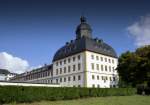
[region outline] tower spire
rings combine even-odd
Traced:
[[[82,16],[80,18],[81,23],[86,23],[86,17]]]
[[[86,17],[82,16],[81,15],[80,20],[81,23],[77,26],[76,31],[76,39],[79,39],[83,37],[92,38],[92,30],[90,26],[87,22]]]

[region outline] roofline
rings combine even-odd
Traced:
[[[116,57],[105,54],[99,53],[98,52],[85,49],[84,50],[74,53],[71,55],[70,55],[63,57],[60,58],[52,61],[52,62],[56,62],[55,61],[63,59],[67,57],[72,56],[76,54],[78,54],[82,52],[87,51],[93,52],[99,54],[111,57],[118,59],[118,56]]]
[[[30,71],[19,74],[14,77],[24,76],[32,74],[35,74],[41,72],[47,71],[47,69],[45,70],[41,70],[42,68],[50,66],[51,66],[52,68],[53,64],[48,64],[48,65],[37,68]]]

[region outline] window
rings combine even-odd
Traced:
[[[115,72],[115,68],[113,66],[112,68],[113,72]]]
[[[73,65],[73,71],[75,71],[76,67],[77,66]]]
[[[68,63],[70,63],[70,58],[68,58]]]
[[[82,69],[81,68],[81,64],[79,62],[78,64],[78,70]]]
[[[74,82],[76,78],[74,77],[76,76],[73,76],[73,80]]]
[[[101,61],[103,61],[103,57],[101,57]]]
[[[104,67],[103,69],[103,65],[101,65],[101,71],[103,71]]]
[[[79,84],[78,87],[81,87]]]
[[[114,86],[110,85],[110,89],[111,88]]]
[[[80,55],[78,55],[78,60],[80,60]]]
[[[68,66],[68,72],[70,72],[70,66]]]
[[[99,80],[99,76],[97,76],[97,80]]]
[[[56,75],[58,75],[58,69],[56,69]]]
[[[60,82],[62,82],[62,78],[60,78]]]
[[[72,80],[70,79],[72,78],[68,77],[68,81]]]
[[[60,61],[60,65],[62,65],[62,61]]]
[[[58,79],[56,79],[56,83],[58,84]]]
[[[105,71],[107,71],[107,66],[105,66]]]
[[[114,76],[113,79],[114,82],[116,80]]]
[[[96,56],[96,60],[99,60],[99,56]]]
[[[91,55],[91,59],[94,59],[94,55]]]
[[[110,81],[112,81],[112,78],[110,76]]]
[[[100,88],[100,85],[98,83],[97,87]]]
[[[109,66],[109,70],[111,73],[111,66]]]
[[[73,61],[75,61],[75,57],[73,57]]]
[[[48,80],[48,83],[50,83],[50,80]]]
[[[66,78],[64,78],[64,82],[66,82]]]
[[[111,61],[112,60],[108,59],[109,63],[111,63]]]
[[[66,60],[64,60],[64,64],[66,64]]]
[[[60,74],[62,74],[62,68],[60,68]]]
[[[114,60],[112,58],[112,62],[114,65]]]
[[[104,77],[102,75],[102,80],[104,80]]]
[[[48,71],[45,72],[46,76],[48,76]]]
[[[56,62],[56,66],[58,66],[58,62]]]
[[[113,85],[114,88],[117,86]]]
[[[92,77],[93,81],[95,78],[93,74]]]
[[[64,73],[66,73],[66,67],[64,67]]]
[[[99,70],[99,64],[97,64],[97,70]]]
[[[105,79],[108,80],[108,79],[107,75]]]
[[[92,87],[95,88],[95,84],[93,84]]]
[[[91,63],[92,69],[93,71],[94,69],[94,63]]]
[[[50,72],[48,71],[47,70],[47,75],[50,76]]]
[[[107,62],[107,58],[105,58],[105,62]]]
[[[81,80],[81,76],[79,74],[78,76],[78,80]]]

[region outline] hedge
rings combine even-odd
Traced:
[[[7,103],[18,102],[16,103],[29,102],[45,100],[51,100],[49,101],[56,100],[62,100],[73,99],[89,97],[93,97],[110,96],[121,96],[132,95],[136,94],[136,89],[134,88],[76,88],[58,87],[30,87],[12,86],[0,86],[0,104]]]

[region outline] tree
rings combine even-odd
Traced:
[[[120,80],[120,84],[123,83],[122,86],[130,86],[134,87],[138,85],[139,84],[146,84],[146,85],[150,84],[150,44],[149,46],[145,46],[137,49],[135,50],[137,51],[133,52],[128,51],[122,54],[119,58],[118,63],[118,67],[117,69],[119,74]]]

